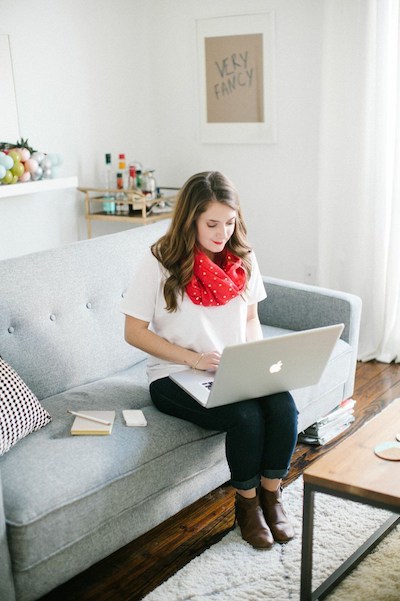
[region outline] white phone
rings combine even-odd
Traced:
[[[147,421],[142,411],[143,410],[123,410],[122,412],[127,426],[133,427],[134,426],[147,426]]]

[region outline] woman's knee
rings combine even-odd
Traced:
[[[265,397],[262,404],[263,406],[264,414],[267,418],[280,419],[287,421],[288,419],[297,422],[298,411],[292,396],[289,392],[283,392]]]
[[[251,400],[235,403],[218,408],[214,410],[219,413],[219,417],[222,418],[225,423],[231,427],[253,428],[262,423],[262,409],[258,401]]]

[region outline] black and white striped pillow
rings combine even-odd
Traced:
[[[0,455],[6,453],[14,444],[34,431],[38,430],[50,422],[52,418],[42,406],[36,396],[28,387],[16,372],[0,357]]]

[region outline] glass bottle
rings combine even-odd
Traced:
[[[117,189],[124,190],[128,188],[128,176],[126,168],[126,163],[125,154],[121,153],[119,156],[118,168],[117,177]],[[122,192],[117,194],[117,205],[116,209],[117,213],[122,214],[129,214],[129,205],[126,201],[127,199],[126,195]]]
[[[111,214],[115,212],[115,202],[111,202],[115,198],[112,193],[108,191],[113,188],[112,162],[110,153],[105,153],[105,159],[104,182],[103,184],[106,190],[103,198],[110,199],[103,203],[103,209],[107,214]]]
[[[129,176],[126,163],[125,154],[119,154],[118,165],[118,173],[121,173],[123,178],[123,189],[128,189],[128,182]]]
[[[152,200],[156,198],[156,187],[157,189],[156,181],[154,175],[154,169],[148,169],[143,173],[142,182],[142,190],[149,200]]]
[[[125,196],[122,192],[117,192],[116,197],[117,202],[116,203],[116,213],[119,214],[123,214],[124,212],[123,208]],[[116,175],[116,186],[118,190],[123,190],[123,173],[119,170]]]
[[[139,160],[135,160],[130,162],[130,167],[135,167],[136,173],[136,189],[141,189],[141,179],[143,168],[142,164]]]
[[[137,181],[136,179],[137,175],[136,170],[136,166],[134,165],[130,165],[129,168],[129,175],[128,188],[132,190],[138,189],[137,188]]]

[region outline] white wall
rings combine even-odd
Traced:
[[[125,152],[129,161],[135,159],[155,168],[158,183],[179,187],[192,173],[205,169],[219,169],[230,177],[239,189],[251,240],[257,252],[262,271],[278,277],[303,280],[307,268],[317,264],[317,215],[316,192],[321,72],[323,2],[319,0],[88,0],[37,0],[33,3],[16,0],[12,3],[0,0],[0,33],[10,34],[21,134],[42,150],[62,153],[64,160],[62,175],[78,174],[80,185],[99,184],[99,171],[105,152]],[[254,13],[274,9],[276,24],[276,45],[277,143],[272,145],[202,144],[199,139],[199,108],[196,47],[196,19],[229,14]],[[41,225],[43,248],[87,236],[80,197],[73,198],[67,193],[60,193],[57,199],[44,195],[36,200],[39,215],[51,208],[54,217]],[[1,224],[20,217],[25,207],[15,198],[12,204],[0,200],[0,236],[7,235],[17,254],[19,246],[17,227],[11,238]],[[94,224],[95,234],[114,231],[127,226],[108,224]],[[54,213],[55,202],[59,209],[59,218]]]

